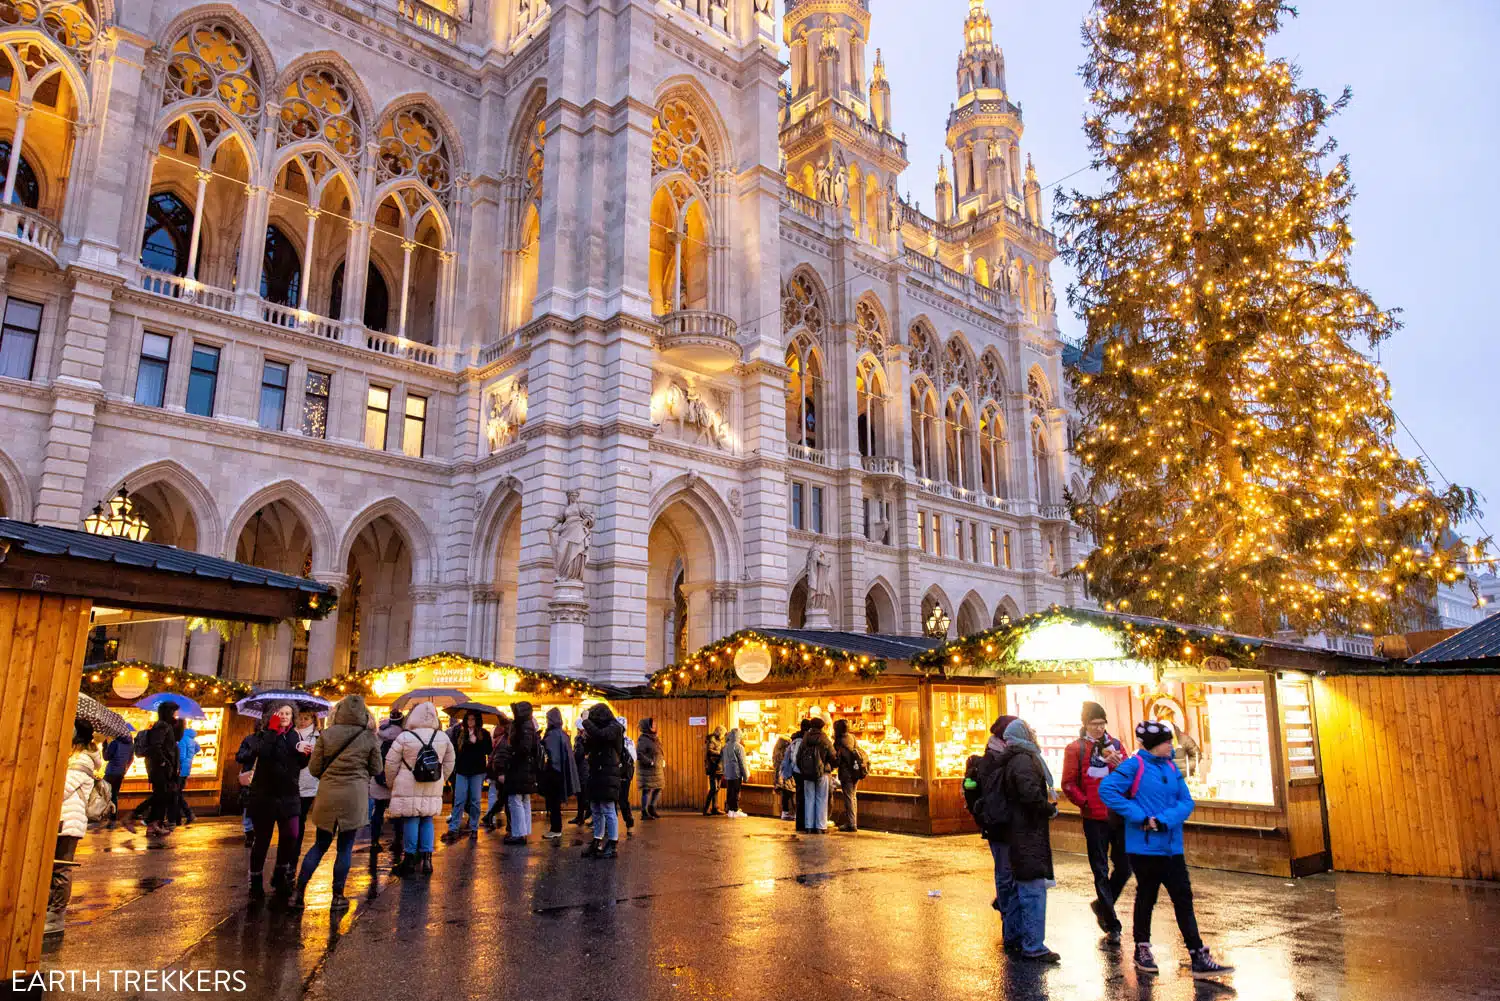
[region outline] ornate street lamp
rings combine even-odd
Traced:
[[[926,619],[924,626],[925,634],[929,637],[939,639],[945,638],[948,633],[951,621],[948,615],[941,605],[935,604]]]
[[[140,515],[124,484],[117,494],[106,501],[99,503],[84,520],[84,528],[91,534],[129,539],[138,542],[147,540],[151,528]]]

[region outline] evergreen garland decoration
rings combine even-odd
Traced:
[[[514,665],[448,652],[439,652],[404,662],[337,676],[292,687],[334,701],[348,694],[372,695],[374,682],[390,672],[415,672],[436,667],[472,667],[477,674],[484,672],[505,672],[517,676],[517,686],[513,692],[495,692],[496,697],[526,694],[601,699],[605,697],[604,691],[585,681],[548,672],[531,670]]]
[[[1109,632],[1120,641],[1127,658],[1158,666],[1190,666],[1208,669],[1254,669],[1260,644],[1242,637],[1193,628],[1161,620],[1134,620],[1105,613],[1053,606],[1047,610],[1029,615],[1008,624],[952,641],[914,658],[913,666],[926,673],[948,676],[981,674],[1020,675],[1042,672],[1088,672],[1090,661],[1019,662],[1014,658],[1022,641],[1032,630],[1055,623],[1086,624]],[[1215,657],[1226,663],[1216,665]]]
[[[227,705],[252,694],[252,687],[247,683],[170,668],[160,664],[136,660],[102,662],[84,668],[80,691],[102,702],[114,697],[113,684],[116,676],[125,669],[138,669],[147,673],[149,686],[136,699],[160,692],[179,692],[204,706]]]
[[[670,665],[654,673],[649,680],[649,687],[662,693],[729,689],[737,679],[734,667],[735,654],[746,645],[762,645],[769,651],[772,661],[771,674],[767,680],[813,682],[849,677],[864,681],[873,680],[885,670],[886,664],[883,659],[809,643],[792,641],[750,629],[737,632],[699,649],[680,664]]]

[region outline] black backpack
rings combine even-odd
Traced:
[[[384,762],[394,741],[392,740],[383,740],[380,745],[380,760]],[[382,787],[387,787],[387,783],[382,766],[382,770],[374,776],[375,781]]]
[[[421,745],[411,770],[414,780],[424,783],[440,781],[442,777],[441,759],[432,745],[436,735],[435,730],[433,736]]]
[[[984,832],[1009,828],[1011,821],[1011,808],[1005,790],[1005,769],[996,761],[979,775],[979,791],[974,803],[974,818]]]

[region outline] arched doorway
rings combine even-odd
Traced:
[[[260,508],[248,518],[235,541],[235,559],[239,562],[295,576],[311,576],[313,564],[313,539],[306,522],[286,500],[275,500]],[[273,682],[299,683],[306,680],[309,633],[301,622],[291,622],[252,635],[249,631],[242,632],[226,645],[218,660],[232,677],[264,683]]]
[[[990,620],[983,602],[976,593],[971,592],[962,602],[959,609],[957,626],[959,636],[970,636],[985,630]]]
[[[895,602],[890,591],[883,582],[878,582],[867,591],[865,602],[865,632],[869,634],[899,634],[901,630]]]
[[[351,671],[373,668],[408,660],[411,647],[413,558],[412,546],[403,528],[387,515],[381,515],[364,524],[348,547],[346,600],[340,600],[338,650],[335,661]]]
[[[788,603],[788,627],[796,629],[806,628],[807,615],[808,588],[806,579],[802,578],[797,581],[789,596]]]
[[[727,631],[727,609],[715,599],[721,560],[715,539],[703,515],[687,499],[679,499],[666,506],[652,523],[648,537],[647,616],[647,672],[677,662],[682,655],[703,646]]]

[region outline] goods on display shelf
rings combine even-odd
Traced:
[[[1206,764],[1188,781],[1195,798],[1271,805],[1275,803],[1265,702],[1264,684],[1259,681],[1241,684],[1206,684],[1206,721],[1200,720]]]
[[[1083,704],[1088,701],[1102,701],[1102,693],[1087,684],[1056,684],[1052,685],[1008,685],[1008,712],[1025,720],[1035,730],[1042,756],[1059,782],[1063,772],[1065,751],[1068,745],[1078,739],[1081,730],[1080,715]],[[1128,750],[1130,746],[1129,738],[1122,738]],[[1120,725],[1112,722],[1111,729],[1115,731]]]
[[[993,691],[938,686],[933,689],[933,713],[935,776],[941,778],[963,777],[969,755],[982,754],[990,734],[989,728],[996,715]]]
[[[833,721],[844,719],[869,757],[872,775],[916,777],[919,773],[918,716],[918,695],[913,692],[830,696],[782,697],[775,699],[735,701],[733,719],[740,730],[751,771],[771,771],[775,745],[779,736],[795,736],[802,718],[817,714],[826,721],[826,731],[831,739]]]
[[[186,728],[194,730],[201,749],[193,762],[191,774],[195,777],[218,776],[220,745],[226,709],[220,708],[205,708],[204,712],[208,719],[189,719],[184,721]],[[157,713],[136,708],[112,706],[112,710],[117,712],[136,728],[137,733],[150,728],[157,720]],[[144,759],[137,757],[132,762],[126,774],[126,781],[139,780],[143,783],[148,779]]]
[[[1310,690],[1308,684],[1293,684],[1278,685],[1278,699],[1282,712],[1282,733],[1287,747],[1288,779],[1317,779],[1319,775],[1316,753]]]

